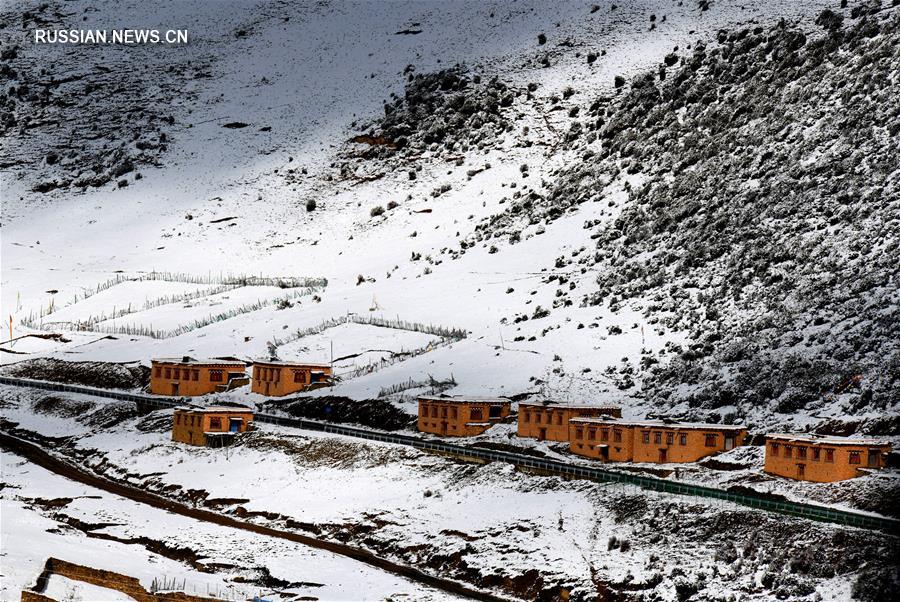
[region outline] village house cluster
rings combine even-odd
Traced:
[[[518,405],[517,437],[568,443],[571,453],[603,462],[688,463],[744,445],[748,437],[747,429],[741,425],[686,423],[661,420],[623,420],[620,407],[599,403],[567,404],[552,402],[523,402]],[[864,471],[884,467],[892,445],[886,441],[805,435],[771,434],[766,437],[765,472],[792,479],[825,482],[842,480],[860,476]],[[512,420],[510,399],[501,398],[425,396],[419,398],[418,431],[445,436],[474,436],[482,434],[494,424]]]
[[[330,364],[302,362],[260,361],[252,363],[252,378],[247,376],[245,363],[237,358],[198,359],[188,356],[180,358],[160,358],[151,360],[150,393],[157,395],[188,397],[204,395],[211,393],[229,391],[250,384],[252,392],[271,397],[277,397],[333,385],[333,370]]]
[[[510,399],[499,397],[469,397],[440,395],[418,397],[418,431],[441,436],[466,437],[481,435],[495,424],[517,420],[517,437],[567,443],[571,453],[602,462],[691,463],[745,444],[749,434],[743,425],[688,423],[660,420],[624,420],[620,406],[599,403],[520,402],[516,414],[512,413]],[[279,397],[333,385],[333,370],[330,364],[268,360],[253,362],[248,376],[246,363],[236,358],[199,359],[185,357],[152,359],[149,391],[156,395],[191,397],[232,390],[250,384],[251,391],[269,397]],[[845,480],[885,466],[892,444],[883,440],[800,434],[767,434],[765,440],[765,473],[798,480],[829,482]],[[188,444],[212,447],[228,446],[236,434],[252,429],[254,413],[248,406],[221,406],[208,407],[183,406],[176,409],[173,417],[172,440]]]

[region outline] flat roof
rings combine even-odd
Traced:
[[[296,361],[290,361],[274,360],[270,361],[266,360],[253,360],[253,365],[279,366],[280,367],[300,367],[323,368],[331,368],[331,363]]]
[[[596,403],[579,403],[573,404],[557,401],[549,401],[545,402],[520,402],[519,405],[520,408],[524,406],[548,409],[612,409],[621,410],[620,406],[614,404]]]
[[[445,397],[439,396],[419,396],[418,401],[432,401],[448,403],[477,403],[500,404],[507,404],[512,402],[508,398],[496,397],[483,397],[449,396]]]
[[[775,439],[792,441],[793,442],[814,443],[830,445],[850,445],[873,446],[891,446],[890,441],[870,438],[857,438],[836,436],[820,435],[812,433],[795,434],[787,433],[773,433],[765,435],[767,439]]]
[[[746,427],[742,425],[730,425],[706,423],[689,423],[667,422],[659,420],[627,420],[605,419],[597,417],[580,417],[569,419],[569,423],[596,424],[607,426],[634,426],[638,427],[671,429],[675,430],[680,429],[713,430],[746,430]]]
[[[181,406],[174,409],[177,411],[184,411],[202,413],[253,413],[254,409],[244,406],[215,406],[203,407]]]
[[[188,356],[181,357],[152,358],[150,362],[157,363],[189,365],[228,365],[235,366],[240,365],[243,369],[245,365],[243,361],[235,359],[195,358]]]

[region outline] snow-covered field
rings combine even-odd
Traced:
[[[142,169],[140,181],[126,175],[129,186],[36,194],[29,189],[49,166],[23,164],[5,181],[2,292],[3,316],[12,315],[16,323],[55,302],[59,306],[118,272],[128,276],[161,269],[202,275],[232,272],[329,278],[319,304],[306,299],[286,311],[266,307],[164,341],[125,336],[77,347],[80,340],[37,350],[70,359],[147,360],[153,356],[199,355],[261,357],[272,337],[352,312],[468,329],[471,340],[349,383],[336,393],[363,397],[391,382],[453,372],[461,392],[506,393],[529,390],[529,378],[539,378],[569,395],[602,395],[640,405],[640,397],[611,385],[602,370],[684,341],[688,334],[647,324],[640,308],[560,307],[552,317],[513,323],[514,316],[553,306],[553,289],[539,284],[552,272],[552,259],[593,247],[585,221],[613,220],[625,197],[620,184],[609,188],[606,202],[590,204],[546,227],[527,227],[521,244],[492,253],[489,244],[477,244],[455,262],[441,255],[529,186],[540,192],[543,179],[570,160],[554,132],[566,127],[565,111],[540,112],[569,85],[578,90],[568,104],[577,106],[600,94],[614,94],[614,75],[631,76],[658,63],[664,55],[723,28],[782,17],[808,17],[828,3],[811,0],[754,4],[723,0],[702,11],[693,3],[634,0],[592,10],[590,3],[416,2],[318,4],[262,2],[207,3],[166,2],[149,9],[139,2],[108,3],[133,23],[190,25],[192,45],[141,53],[141,60],[173,63],[191,57],[208,59],[211,78],[190,81],[196,97],[170,107],[175,116],[160,169]],[[382,111],[381,101],[402,90],[406,65],[424,74],[459,62],[515,85],[537,84],[534,100],[517,104],[518,128],[528,126],[534,133],[508,132],[492,147],[459,152],[458,163],[422,156],[415,181],[402,169],[371,181],[347,180],[328,166],[358,125]],[[139,289],[113,299],[93,298],[59,311],[59,317],[80,318],[174,292],[168,283],[142,283]],[[120,318],[116,323],[169,328],[218,310],[200,303],[186,311],[180,303]],[[87,18],[82,27],[114,21],[103,3],[95,10],[77,2],[66,4],[63,21]],[[43,46],[29,49],[28,60],[55,61],[66,69],[82,50]],[[590,288],[594,273],[569,274],[574,294]],[[394,201],[398,206],[372,218],[369,209]],[[221,125],[239,120],[251,126],[229,130]],[[321,353],[320,340],[297,343]],[[452,188],[435,199],[430,191],[445,184]],[[489,163],[492,167],[469,178],[465,173]],[[583,57],[592,50],[600,57],[589,65]],[[231,291],[225,305],[236,303],[240,293]],[[315,212],[304,209],[310,198],[318,203]],[[5,363],[28,356],[3,354]],[[14,336],[30,331],[14,323]],[[226,216],[239,219],[215,224],[209,222]],[[358,345],[337,339],[334,347]],[[551,55],[549,68],[539,61]]]
[[[677,418],[743,422],[755,432],[819,429],[897,436],[897,240],[895,127],[884,119],[900,96],[894,39],[864,25],[897,18],[897,6],[830,0],[421,1],[139,0],[28,0],[0,5],[4,90],[0,99],[0,197],[3,219],[0,313],[12,329],[0,342],[0,364],[48,356],[70,361],[143,362],[161,356],[268,358],[335,361],[339,385],[310,394],[369,399],[406,382],[454,381],[450,394],[533,396],[620,403],[628,419],[655,413]],[[795,521],[738,508],[524,475],[500,466],[470,467],[403,449],[268,429],[225,451],[185,449],[115,405],[99,413],[92,400],[71,395],[65,412],[34,405],[31,395],[2,388],[4,418],[45,436],[66,437],[116,475],[162,473],[136,483],[204,488],[211,497],[240,497],[249,511],[277,512],[404,562],[522,597],[591,596],[605,587],[647,598],[847,599],[856,582],[868,583],[895,542],[879,535]],[[887,473],[832,486],[774,480],[761,474],[758,448],[723,454],[734,470],[681,466],[679,479],[723,486],[746,484],[792,498],[878,511],[897,477]],[[40,45],[30,41],[33,28],[120,28],[188,28],[188,46]],[[430,596],[406,583],[365,575],[359,585],[331,577],[315,597]],[[60,549],[100,546],[146,582],[153,554],[62,530]],[[53,519],[4,490],[4,513],[34,526],[10,535],[26,541]],[[224,284],[223,275],[327,279],[314,287]],[[464,338],[351,322],[350,316],[466,331]],[[23,547],[11,587],[33,578],[46,547]],[[17,487],[47,488],[52,476],[10,462]],[[272,574],[305,581],[289,560],[295,549],[273,551]],[[234,583],[180,567],[182,578],[223,592]],[[164,523],[117,516],[123,527],[162,537]],[[739,78],[748,72],[785,85],[767,95]],[[106,510],[80,496],[65,508],[83,518]],[[415,388],[385,398],[412,413]],[[343,564],[317,555],[311,562],[330,578]],[[662,102],[652,91],[678,82],[685,87]],[[479,439],[502,444],[511,432],[505,425]],[[797,272],[824,289],[785,285]],[[218,400],[262,402],[244,389]],[[746,169],[719,174],[713,167],[733,163]],[[378,140],[389,123],[401,136]],[[526,443],[550,455],[562,453],[545,444]],[[669,117],[681,128],[652,130]],[[54,593],[73,586],[55,579]],[[180,277],[145,279],[160,271]]]
[[[426,588],[355,561],[298,544],[210,524],[162,511],[72,482],[6,452],[3,456],[2,527],[3,546],[1,599],[18,601],[20,589],[32,587],[49,557],[116,572],[138,578],[145,589],[150,590],[154,582],[176,582],[182,591],[227,600],[245,600],[255,595],[269,597],[278,589],[286,595],[312,596],[322,600],[382,600],[391,599],[446,600],[449,595]],[[123,599],[121,594],[55,576],[45,594],[58,599],[93,601]],[[258,579],[263,572],[291,584],[283,588],[234,581],[235,577]],[[163,542],[171,551],[180,553],[180,560],[151,551],[152,542]],[[45,503],[60,499],[71,500],[60,506]]]
[[[767,514],[729,504],[652,493],[629,486],[599,484],[523,474],[506,465],[466,465],[403,447],[267,426],[243,437],[235,447],[215,450],[175,444],[169,438],[170,412],[158,412],[142,417],[130,416],[122,403],[92,403],[82,396],[47,396],[41,392],[4,388],[3,418],[28,432],[51,437],[72,437],[60,451],[101,474],[182,499],[229,501],[214,508],[277,526],[291,520],[318,535],[367,547],[380,555],[482,585],[497,587],[497,579],[516,578],[519,585],[503,591],[528,598],[528,592],[569,590],[577,599],[588,598],[599,582],[616,588],[633,581],[663,597],[680,583],[703,583],[707,591],[745,595],[748,600],[764,600],[781,588],[803,587],[828,599],[843,600],[862,567],[846,567],[830,577],[804,569],[792,570],[764,586],[760,575],[784,569],[772,555],[776,546],[800,555],[841,532],[862,548],[890,544],[892,537]],[[721,561],[731,548],[752,545],[761,552],[743,552],[730,561]],[[684,480],[711,480],[710,472],[681,476]],[[187,535],[174,541],[196,547],[198,539]],[[839,553],[840,544],[829,544],[817,553]],[[89,505],[80,518],[100,510]],[[447,559],[464,559],[464,569]]]

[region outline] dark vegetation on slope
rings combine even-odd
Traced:
[[[740,417],[755,407],[786,414],[840,405],[846,415],[892,411],[900,407],[900,87],[900,11],[875,4],[855,8],[849,16],[826,10],[816,19],[821,29],[813,35],[787,23],[719,33],[716,42],[696,44],[687,57],[670,56],[658,70],[637,78],[616,99],[598,99],[568,137],[583,159],[561,171],[547,199],[528,197],[481,227],[483,231],[508,234],[514,242],[523,221],[548,223],[585,202],[605,202],[605,188],[616,176],[641,176],[619,217],[607,223],[585,223],[596,241],[595,251],[557,261],[557,268],[596,270],[596,290],[581,303],[614,307],[644,298],[647,321],[688,332],[692,341],[686,347],[670,346],[666,362],[649,355],[642,360],[644,395],[661,408],[687,402],[690,415],[716,420]],[[896,422],[890,420],[882,434],[897,434]]]
[[[0,50],[0,78],[4,82],[0,94],[0,167],[18,172],[27,171],[34,192],[46,193],[56,189],[79,190],[111,184],[121,187],[139,178],[140,167],[159,165],[174,129],[173,99],[191,97],[190,81],[209,77],[209,64],[194,53],[188,55],[172,46],[171,55],[163,45],[134,45],[125,49],[99,45],[34,44],[32,37],[34,29],[66,29],[86,27],[78,7],[57,2],[15,2],[0,10],[0,31],[4,40]]]
[[[136,364],[119,364],[103,362],[71,362],[50,358],[38,358],[6,366],[2,370],[3,376],[26,378],[109,389],[121,389],[128,390],[142,388],[149,384],[150,376],[149,368]]]
[[[323,396],[265,403],[266,409],[278,409],[296,417],[327,421],[337,423],[351,423],[391,431],[410,428],[416,419],[389,402],[375,399],[357,401],[346,397],[332,396]]]
[[[668,581],[674,587],[678,600],[686,600],[725,580],[733,591],[751,595],[764,595],[776,599],[799,599],[814,593],[821,580],[857,573],[854,583],[854,597],[861,600],[872,600],[871,594],[881,585],[896,585],[899,577],[894,559],[895,537],[860,530],[831,527],[744,509],[721,509],[711,514],[705,506],[663,498],[624,495],[605,501],[616,514],[618,520],[632,526],[631,543],[641,549],[665,549],[670,540],[682,545],[714,550],[715,564],[672,567],[666,560],[655,555],[650,556],[647,568],[656,572],[648,579],[649,583]],[[630,582],[626,581],[617,585],[627,591]],[[756,576],[760,571],[763,575],[758,583]],[[620,543],[610,541],[611,549]]]
[[[499,134],[513,126],[505,111],[522,91],[510,87],[495,76],[489,80],[483,80],[480,75],[471,73],[466,67],[458,66],[429,74],[414,74],[412,65],[406,68],[408,79],[403,97],[395,96],[384,104],[385,115],[361,127],[363,133],[350,140],[366,147],[353,156],[367,159],[392,157],[399,153],[408,156],[430,150],[438,154],[466,152],[471,147],[481,147],[494,141]]]

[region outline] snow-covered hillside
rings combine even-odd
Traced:
[[[351,329],[326,329],[307,342],[296,336],[279,351],[283,357],[357,357],[347,371],[380,361],[379,369],[348,380],[335,392],[362,399],[401,381],[454,376],[458,392],[493,394],[540,391],[571,399],[600,396],[621,401],[637,415],[660,410],[766,425],[787,422],[797,408],[823,415],[895,410],[897,401],[883,396],[896,374],[889,361],[820,366],[821,377],[797,376],[812,362],[799,337],[819,337],[819,356],[834,343],[816,332],[841,323],[842,312],[807,327],[805,304],[773,292],[764,306],[748,304],[761,284],[737,264],[731,272],[680,259],[663,288],[648,271],[699,246],[699,230],[744,205],[746,219],[728,225],[729,238],[702,243],[747,258],[740,241],[775,235],[775,251],[803,234],[754,226],[757,209],[734,191],[749,190],[764,204],[778,171],[730,174],[731,188],[716,190],[716,159],[678,157],[663,143],[670,135],[715,149],[719,141],[690,141],[710,128],[685,109],[726,72],[711,63],[748,40],[791,40],[782,52],[802,55],[810,46],[845,58],[834,71],[864,73],[848,84],[884,109],[897,78],[874,75],[892,59],[865,60],[891,45],[896,8],[869,15],[823,2],[669,2],[651,0],[617,3],[233,3],[165,3],[152,11],[142,3],[36,3],[4,10],[4,69],[12,78],[4,98],[3,309],[14,318],[14,337],[43,328],[69,341],[24,339],[5,346],[4,363],[48,353],[69,359],[140,360],[170,354],[264,356],[271,342],[351,314],[465,329],[469,336],[401,362],[381,360],[428,344],[402,334],[362,346]],[[34,46],[25,37],[36,26],[112,27],[126,13],[132,26],[189,27],[192,43],[183,47]],[[829,248],[844,249],[884,222],[879,252],[888,261],[897,254],[889,218],[897,174],[889,154],[874,167],[888,183],[867,222],[830,209]],[[796,303],[793,321],[772,324],[789,347],[772,360],[754,350],[742,371],[785,381],[767,389],[743,378],[725,358],[743,344],[765,349],[772,336],[744,343],[741,334],[785,303]],[[853,327],[874,333],[868,347],[876,354],[896,307],[896,275],[888,268],[877,283],[842,293],[842,308],[869,304],[877,314]],[[731,87],[703,119],[730,114],[767,72],[772,53],[745,54]],[[228,277],[246,275],[327,278],[327,286],[307,291],[227,286]],[[808,118],[801,99],[817,93],[848,94],[844,86],[781,96],[771,108],[796,123]],[[835,268],[831,251],[804,259],[840,281],[872,264],[851,259]],[[723,201],[704,223],[663,199],[660,184],[679,191],[695,207]],[[810,165],[831,143],[833,129],[818,126],[801,165]],[[118,284],[98,292],[98,285],[157,271],[194,278]],[[795,87],[818,80],[810,59],[790,67]],[[834,34],[814,22],[827,5],[846,17]],[[682,109],[665,98],[672,82],[693,87]],[[859,111],[857,130],[879,132],[882,116]],[[675,219],[677,236],[637,239]],[[897,133],[889,128],[871,139],[889,147]],[[757,131],[763,108],[740,121]],[[662,218],[646,214],[647,198],[663,207]],[[662,82],[648,79],[662,64],[670,76]],[[807,189],[809,198],[834,198],[826,189]],[[98,334],[71,331],[86,320]],[[782,133],[782,148],[801,134]],[[628,136],[653,142],[635,148]],[[848,392],[843,406],[827,401]],[[747,136],[729,144],[760,144]]]

